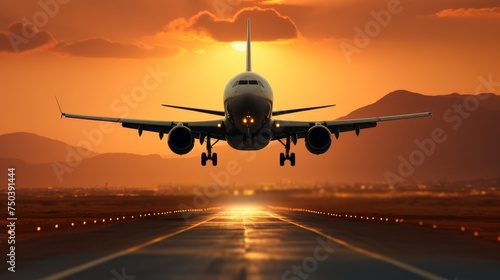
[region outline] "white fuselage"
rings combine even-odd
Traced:
[[[272,138],[272,134],[271,127],[272,123],[271,119],[273,104],[273,93],[270,85],[265,78],[254,72],[249,71],[238,74],[230,80],[225,89],[224,94],[224,109],[226,114],[224,121],[226,132],[226,139],[229,145],[238,150],[258,150],[267,146]]]

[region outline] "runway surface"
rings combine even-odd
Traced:
[[[498,245],[474,238],[450,234],[403,224],[350,220],[302,212],[275,210],[268,208],[228,208],[221,211],[193,213],[187,221],[181,214],[173,214],[121,223],[99,228],[65,234],[53,234],[18,242],[16,272],[0,271],[0,279],[110,279],[114,280],[155,279],[375,279],[500,279],[500,253]]]

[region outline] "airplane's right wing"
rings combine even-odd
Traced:
[[[61,112],[61,115],[67,118],[71,118],[89,120],[121,123],[123,128],[137,129],[140,136],[143,131],[157,132],[162,139],[164,134],[168,134],[172,128],[180,124],[189,128],[193,133],[193,138],[201,138],[205,135],[211,135],[212,138],[221,140],[225,140],[224,130],[222,128],[222,120],[200,121],[190,121],[186,122],[172,121],[148,120],[137,119],[119,118],[100,116],[81,115]]]
[[[165,134],[168,134],[174,127],[181,125],[187,127],[191,130],[193,137],[198,139],[203,140],[206,135],[210,135],[212,139],[225,140],[225,136],[222,119],[218,120],[202,121],[189,121],[185,122],[136,119],[121,118],[101,116],[85,115],[67,113],[63,111],[56,97],[56,101],[62,117],[87,120],[98,121],[121,123],[123,128],[137,129],[140,136],[144,130],[158,133],[161,140]]]

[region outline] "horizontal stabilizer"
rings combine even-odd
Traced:
[[[197,108],[186,107],[170,105],[166,104],[162,104],[162,106],[179,109],[192,111],[204,113],[214,115],[221,116],[225,116],[225,112],[223,111],[218,111],[205,109]]]
[[[274,111],[272,112],[272,116],[276,116],[283,115],[287,114],[300,112],[312,110],[326,108],[335,106],[335,104],[331,104],[333,105],[328,105],[312,107],[302,108],[292,109],[286,110]]]

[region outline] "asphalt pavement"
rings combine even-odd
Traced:
[[[387,223],[372,221],[359,221],[303,212],[278,210],[267,208],[242,207],[195,213],[187,219],[180,213],[142,219],[78,232],[51,234],[18,242],[16,273],[1,270],[0,279],[104,279],[111,280],[168,279],[302,279],[500,279],[500,251],[498,245],[483,240],[420,228],[402,223]]]

